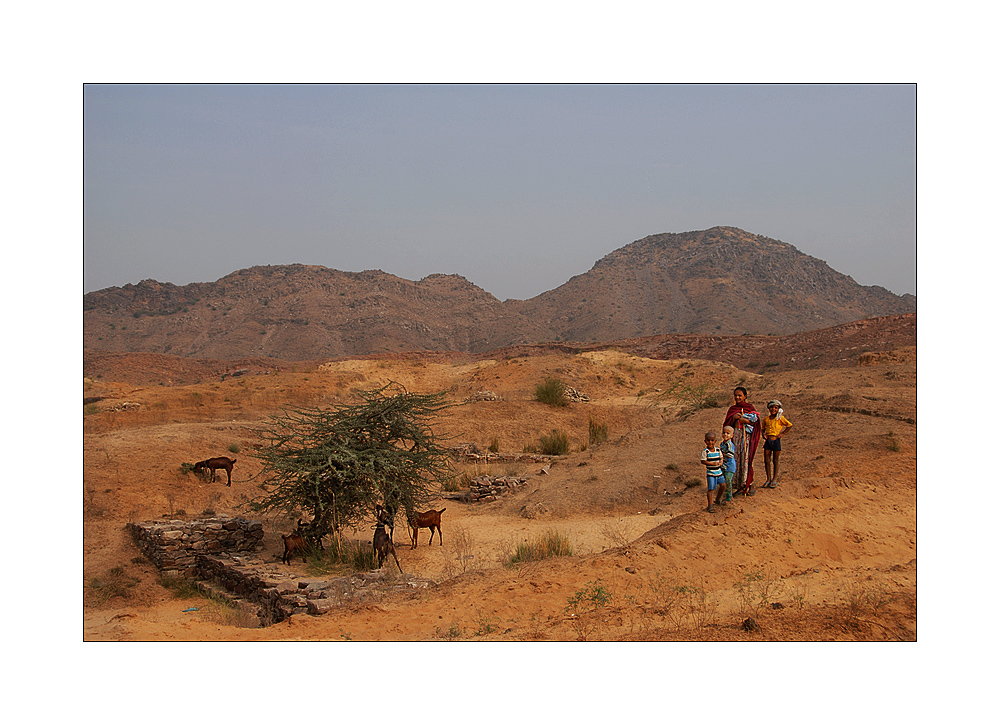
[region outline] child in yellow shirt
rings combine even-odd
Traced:
[[[777,484],[779,455],[781,450],[781,437],[793,425],[781,413],[781,401],[773,399],[766,404],[770,415],[762,420],[762,433],[765,437],[764,450],[765,471],[767,480],[763,486],[765,488],[776,488]]]

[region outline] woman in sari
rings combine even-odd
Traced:
[[[734,430],[733,440],[736,458],[736,471],[733,477],[733,488],[735,492],[750,496],[756,492],[752,489],[753,477],[753,462],[761,432],[760,418],[754,407],[746,401],[748,391],[740,385],[734,389],[734,403],[728,410],[724,426],[731,426]]]

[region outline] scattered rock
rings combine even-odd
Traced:
[[[469,403],[473,402],[492,401],[499,401],[503,399],[500,396],[493,392],[488,390],[481,390],[469,397],[465,398],[464,402]]]
[[[533,519],[543,517],[551,513],[550,509],[544,505],[539,503],[535,503],[533,504],[525,504],[520,510],[520,515],[522,518]]]
[[[494,500],[513,491],[518,487],[524,485],[527,481],[526,477],[506,476],[490,476],[483,475],[473,478],[470,484],[469,501],[487,501]]]

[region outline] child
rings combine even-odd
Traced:
[[[708,503],[707,512],[714,512],[713,501],[713,492],[717,490],[714,503],[721,504],[721,498],[725,488],[725,480],[722,467],[723,459],[722,452],[716,445],[716,437],[713,432],[709,432],[705,434],[706,447],[701,454],[701,463],[706,466],[708,491],[707,499]]]
[[[728,503],[732,501],[732,494],[733,490],[732,485],[737,466],[735,451],[735,446],[732,439],[736,430],[731,426],[724,426],[723,431],[723,441],[720,445],[724,461],[724,475],[726,484],[724,501]]]
[[[764,485],[765,488],[777,488],[779,454],[781,450],[781,436],[793,426],[783,415],[780,399],[773,399],[766,404],[770,415],[762,420],[762,432],[766,438],[764,445],[764,455],[765,469],[767,480]]]

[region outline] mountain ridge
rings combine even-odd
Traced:
[[[701,231],[650,235],[606,254],[587,272],[528,300],[499,300],[459,274],[431,274],[415,282],[378,270],[346,272],[315,265],[258,266],[235,271],[215,281],[179,286],[150,279],[84,294],[84,348],[91,351],[164,353],[192,357],[230,359],[257,356],[296,360],[399,352],[407,350],[481,352],[521,344],[549,342],[586,343],[669,334],[738,335],[781,335],[828,327],[862,318],[916,312],[915,296],[898,296],[878,286],[864,286],[786,243],[730,227],[715,227]]]

